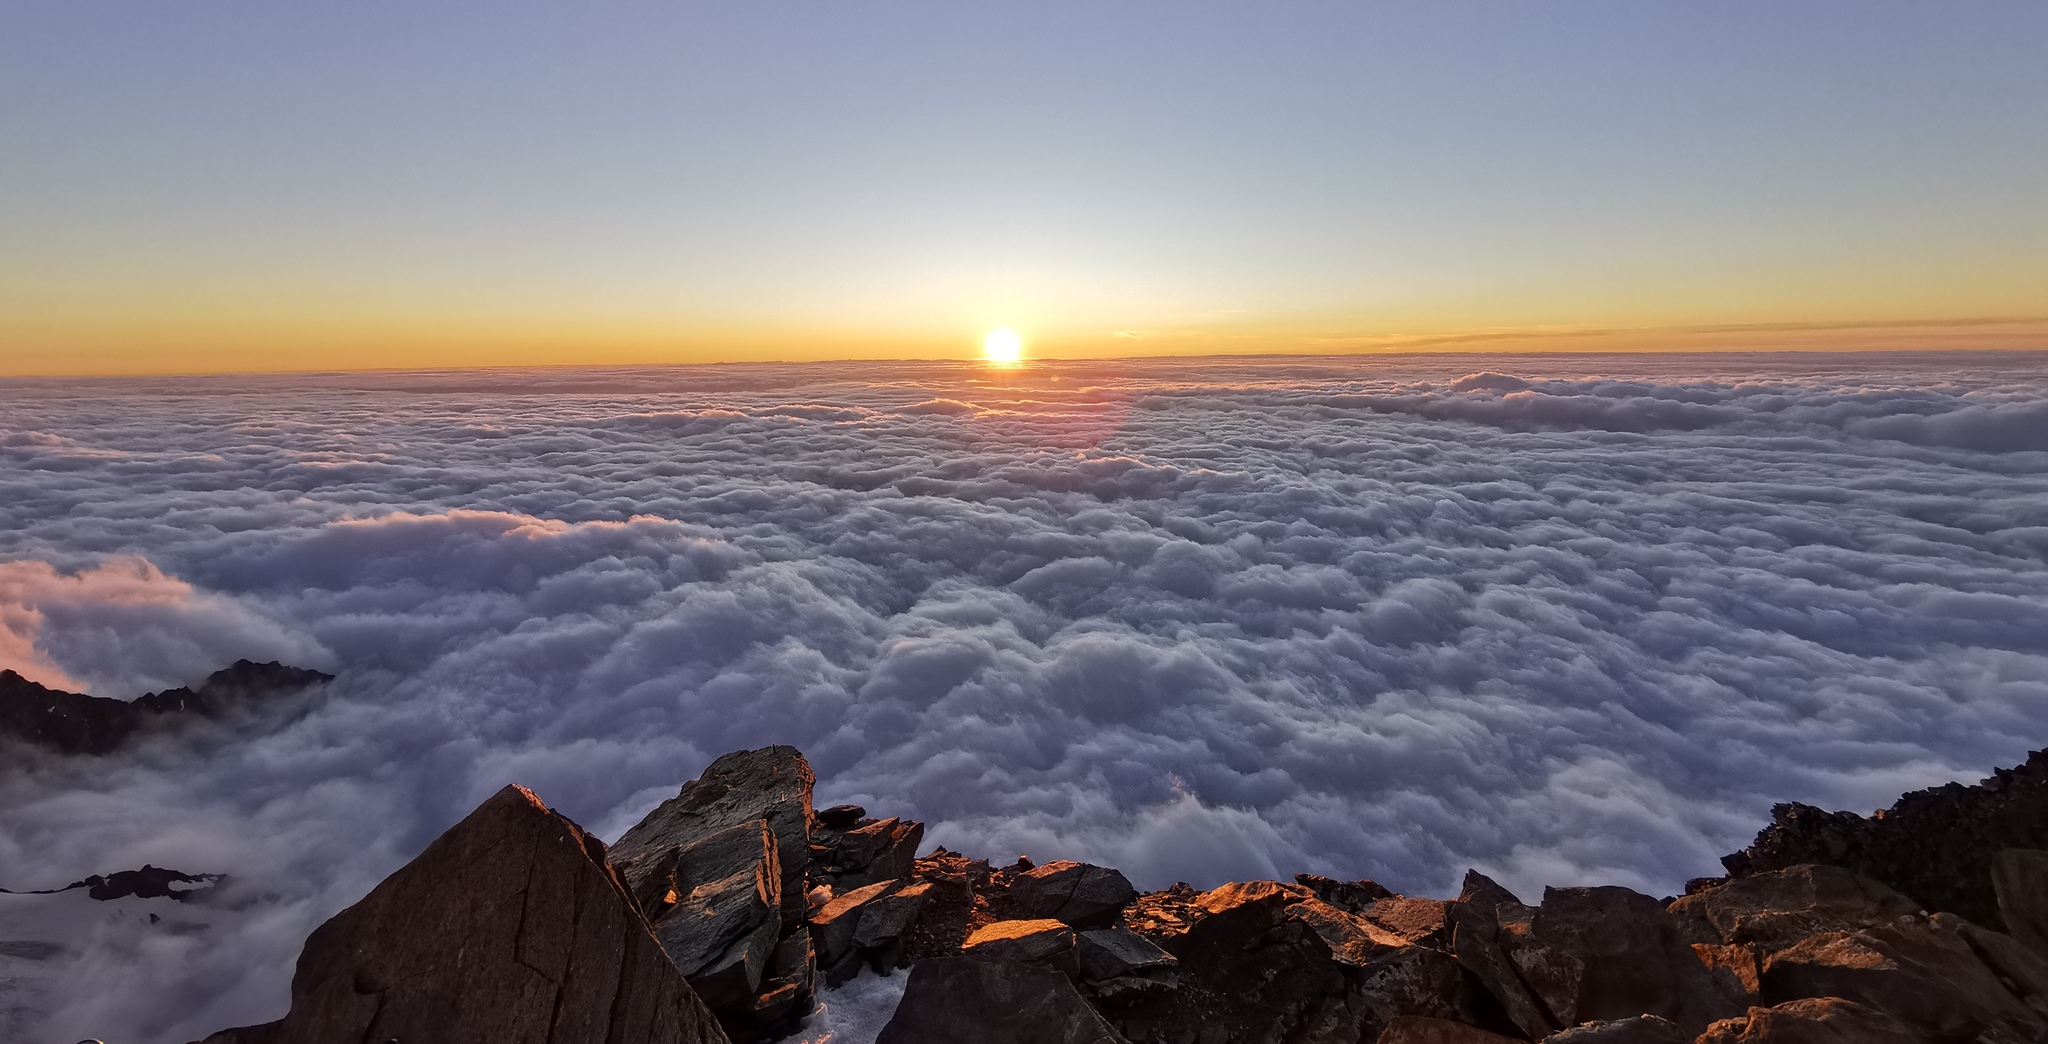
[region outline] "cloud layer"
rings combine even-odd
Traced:
[[[516,780],[610,838],[722,751],[785,741],[805,748],[820,771],[820,798],[929,820],[932,841],[994,857],[1066,855],[1119,865],[1144,887],[1316,870],[1442,895],[1469,864],[1522,889],[1597,880],[1668,893],[1747,840],[1779,799],[1868,810],[1908,790],[2013,762],[2048,737],[2048,384],[2034,355],[1258,360],[1061,364],[1005,373],[927,364],[0,384],[0,663],[123,693],[194,680],[233,657],[284,658],[342,674],[324,697],[94,763],[41,761],[0,770],[0,886],[41,887],[140,862],[239,874],[248,903],[172,940],[79,943],[80,982],[131,981],[127,990],[52,987],[37,1032],[174,1041],[277,1014],[301,938],[503,783]]]

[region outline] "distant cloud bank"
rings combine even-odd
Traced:
[[[2037,355],[1293,359],[1061,364],[1008,373],[920,364],[0,384],[0,666],[120,696],[191,681],[234,658],[280,659],[341,674],[322,699],[233,735],[191,735],[99,761],[46,761],[0,769],[0,887],[45,887],[142,862],[238,875],[252,900],[204,930],[139,943],[110,929],[41,1000],[38,1035],[180,1041],[277,1014],[302,936],[508,780],[611,838],[720,752],[782,741],[803,747],[820,771],[819,798],[930,820],[932,841],[989,856],[1056,855],[1119,865],[1144,887],[1316,870],[1441,895],[1472,865],[1520,889],[1597,880],[1668,894],[1749,838],[1780,799],[1869,810],[1912,788],[1978,775],[2048,742],[2048,370]]]

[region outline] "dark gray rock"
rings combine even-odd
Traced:
[[[1959,934],[1922,918],[1908,918],[1851,932],[1821,932],[1774,953],[1763,966],[1762,991],[1765,1004],[1826,997],[1844,998],[1892,1016],[1917,1033],[1937,1041],[1969,1041],[1979,1038],[2030,1041],[2048,1039],[2048,1023],[2013,995]]]
[[[862,910],[867,904],[901,887],[903,882],[887,881],[860,887],[836,896],[811,915],[809,922],[818,963],[821,968],[836,968],[841,962],[855,953],[855,939]]]
[[[1567,970],[1536,989],[1562,1024],[1624,1019],[1647,1014],[1670,1020],[1688,1035],[1698,1035],[1709,1023],[1744,1012],[1748,994],[1734,976],[1704,966],[1691,944],[1721,941],[1688,919],[1668,913],[1659,901],[1623,887],[1550,888],[1532,918],[1531,943],[1568,958],[1552,967],[1578,966],[1576,977]],[[1533,977],[1524,969],[1525,982]]]
[[[2008,934],[2048,958],[2048,850],[2007,848],[1998,852],[1993,857],[1991,875],[1998,911]]]
[[[676,796],[664,802],[630,830],[612,847],[612,859],[621,866],[659,867],[659,855],[669,849],[685,848],[718,831],[756,820],[765,820],[777,843],[780,872],[779,893],[783,923],[793,925],[803,921],[812,819],[811,796],[815,777],[806,760],[795,747],[775,746],[728,754],[716,759],[698,779],[684,785]],[[628,875],[637,895],[641,882]]]
[[[715,832],[687,847],[671,849],[626,865],[621,871],[642,898],[642,908],[654,916],[655,933],[678,968],[692,980],[716,967],[726,972],[735,967],[754,978],[742,987],[751,991],[765,967],[767,952],[781,936],[781,875],[777,842],[764,820],[758,819]]]
[[[882,1030],[875,1044],[1129,1044],[1088,1004],[1064,973],[1019,963],[936,957],[913,965],[903,996],[892,1019]]]
[[[665,954],[605,858],[604,845],[520,787],[506,787],[354,904],[312,932],[292,980],[290,1012],[278,1023],[235,1031],[237,1041],[342,1044],[392,1040],[460,1044],[617,1042],[621,1044],[726,1044],[726,1035]]]
[[[922,843],[924,823],[892,818],[855,826],[841,834],[826,847],[824,877],[841,889],[854,888],[877,882],[908,878],[914,869],[917,849]]]
[[[1079,927],[1105,927],[1113,923],[1121,910],[1136,898],[1138,893],[1121,872],[1110,868],[1062,860],[1026,870],[1012,878],[1009,898],[1011,915],[1019,919],[1052,918]]]
[[[1076,944],[1080,970],[1084,977],[1094,980],[1107,980],[1153,970],[1175,967],[1178,963],[1177,959],[1149,940],[1123,928],[1089,930],[1078,934]]]
[[[1502,915],[1526,925],[1534,913],[1498,884],[1474,870],[1467,873],[1461,898],[1446,905],[1446,915],[1451,928],[1451,946],[1456,960],[1476,977],[1501,1005],[1509,1019],[1531,1040],[1540,1040],[1561,1028],[1558,1019],[1537,999],[1502,947]]]
[[[843,831],[855,826],[866,817],[866,810],[861,806],[849,804],[840,804],[815,813],[816,826]]]
[[[934,889],[929,882],[915,882],[890,891],[861,907],[852,945],[861,950],[877,950],[897,946],[904,935],[908,933],[925,907]]]

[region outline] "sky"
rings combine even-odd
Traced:
[[[1017,329],[1029,357],[1484,349],[2040,348],[2048,339],[2048,9],[2035,2],[1762,2],[1163,3],[479,3],[0,3],[0,376],[851,358],[969,358],[989,328]]]
[[[724,752],[789,742],[813,762],[818,803],[926,821],[926,843],[1006,862],[1019,853],[1117,866],[1142,889],[1321,873],[1446,898],[1475,867],[1533,902],[1548,885],[1608,884],[1669,896],[1750,841],[1783,800],[1860,812],[2021,761],[2048,736],[2048,369],[2029,353],[1409,356],[1049,361],[1010,371],[967,362],[819,363],[0,382],[0,668],[116,698],[195,682],[240,657],[333,672],[329,687],[89,759],[0,748],[0,889],[46,888],[143,863],[235,878],[221,904],[0,896],[0,1039],[177,1044],[283,1014],[293,960],[310,932],[511,781],[610,841]],[[22,961],[22,942],[48,942],[47,961]]]

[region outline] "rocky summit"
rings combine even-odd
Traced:
[[[1116,869],[1069,861],[994,863],[941,849],[918,856],[924,826],[846,806],[813,811],[811,767],[793,747],[727,754],[608,849],[521,788],[508,787],[307,941],[284,1021],[216,1034],[211,1044],[343,1041],[760,1042],[790,1035],[814,1009],[817,992],[867,969],[909,978],[880,1044],[1501,1044],[2040,1044],[2048,1041],[2048,851],[2003,842],[2031,841],[2048,808],[2048,788],[2033,785],[2042,754],[2003,786],[1929,792],[1874,820],[1783,811],[1724,877],[1694,880],[1684,896],[1661,899],[1618,887],[1550,888],[1533,904],[1474,871],[1454,899],[1403,896],[1373,882],[1313,876],[1141,893]]]

